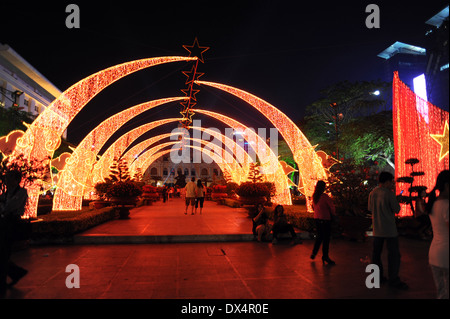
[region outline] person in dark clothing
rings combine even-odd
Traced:
[[[259,242],[260,242],[264,239],[268,239],[267,238],[270,233],[270,226],[268,222],[269,218],[267,214],[264,209],[264,207],[261,203],[256,206],[256,215],[253,219],[253,233],[256,237]]]
[[[13,170],[6,173],[2,181],[6,186],[6,191],[0,195],[0,293],[5,293],[8,286],[7,283],[7,276],[9,276],[12,280],[9,286],[12,286],[27,274],[27,270],[20,267],[15,264],[10,260],[12,244],[13,244],[14,229],[21,217],[25,213],[25,208],[28,198],[27,190],[19,185],[22,179],[22,175],[20,171]]]
[[[298,242],[297,239],[297,235],[292,225],[288,223],[286,216],[284,213],[284,208],[282,205],[278,205],[275,207],[274,214],[274,222],[272,227],[273,237],[272,244],[276,244],[278,241],[278,236],[280,233],[284,233],[288,232],[290,233],[292,238],[292,242],[290,243],[294,244]]]

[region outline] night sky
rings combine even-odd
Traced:
[[[205,73],[201,80],[218,82],[234,86],[254,94],[276,106],[295,121],[301,120],[307,105],[320,98],[319,91],[339,81],[388,80],[383,72],[383,60],[376,55],[396,41],[420,46],[424,45],[427,20],[446,6],[447,1],[310,1],[152,1],[141,2],[131,0],[104,2],[66,1],[26,4],[2,4],[2,30],[0,43],[9,45],[62,91],[90,74],[120,63],[142,58],[189,54],[182,45],[192,45],[197,36],[200,45],[211,47],[204,55],[205,63],[199,65],[198,71]],[[68,130],[68,140],[76,145],[93,127],[114,113],[145,101],[173,96],[184,96],[180,90],[186,88],[182,71],[191,69],[191,63],[177,62],[150,68],[133,74],[108,87],[92,100],[71,123]],[[212,88],[201,87],[198,96],[198,107],[221,112],[253,127],[271,127],[259,113],[237,99]],[[125,127],[127,129],[161,118],[179,116],[180,104],[174,103],[148,111]],[[80,10],[80,29],[68,29],[64,23],[68,14],[64,11],[69,3],[78,3]],[[366,16],[365,7],[371,3],[377,4],[381,12],[379,29],[368,29],[365,24]],[[194,118],[203,119],[202,126],[219,126],[214,120],[194,114]],[[166,126],[165,131],[173,129]]]

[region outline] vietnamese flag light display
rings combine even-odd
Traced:
[[[442,170],[449,169],[449,138],[448,133],[449,113],[419,97],[404,83],[399,79],[398,72],[395,72],[393,83],[393,125],[395,156],[395,178],[409,176],[412,171],[410,164],[405,164],[405,161],[410,158],[417,158],[420,162],[414,166],[414,171],[424,172],[424,176],[415,176],[413,186],[426,186],[428,193],[434,188],[437,176]],[[402,189],[404,197],[409,195],[409,184],[396,182],[396,191],[398,195]],[[403,217],[413,215],[409,205],[401,205],[402,207],[399,216]]]

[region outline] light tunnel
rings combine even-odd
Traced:
[[[140,70],[165,63],[184,61],[192,61],[198,59],[195,57],[162,57],[142,59],[124,63],[102,70],[83,79],[73,85],[65,91],[46,108],[27,129],[23,136],[18,139],[13,152],[11,156],[16,157],[23,154],[25,159],[30,159],[41,161],[47,165],[49,173],[51,170],[50,164],[54,151],[60,146],[61,136],[73,119],[84,106],[101,91],[111,84],[128,75]],[[25,214],[25,216],[34,217],[37,215],[37,209],[41,180],[27,187],[29,199]]]
[[[50,172],[50,160],[59,145],[61,136],[71,121],[85,105],[101,91],[109,85],[134,72],[164,63],[196,60],[196,57],[179,57],[175,56],[143,59],[124,63],[103,70],[85,78],[75,84],[65,91],[31,124],[23,135],[17,139],[17,143],[11,156],[22,154],[27,158],[42,161],[47,164]],[[299,188],[303,187],[307,198],[312,195],[316,181],[320,179],[328,179],[325,170],[319,157],[309,142],[297,126],[282,112],[267,102],[245,91],[229,86],[213,82],[195,81],[196,84],[213,87],[232,94],[246,102],[259,111],[277,128],[293,153],[294,159],[299,168],[300,180]],[[121,140],[121,146],[96,162],[97,153],[89,151],[89,148],[96,148],[95,144],[89,145],[90,140],[86,137],[86,142],[79,145],[80,151],[74,152],[67,161],[65,168],[59,179],[54,209],[79,209],[84,190],[88,186],[104,177],[105,165],[99,162],[110,160],[112,154],[116,155],[125,150],[119,150],[132,138]],[[280,163],[268,147],[265,153],[258,153],[267,179],[276,183],[277,196],[273,201],[285,205],[290,205],[291,201],[287,178]],[[36,217],[40,182],[27,187],[30,199],[25,216]],[[194,110],[197,112],[212,116],[234,128],[246,127],[235,120],[216,113],[205,110]],[[80,163],[85,169],[77,169],[76,163]],[[86,155],[79,155],[83,147]],[[258,142],[258,136],[251,137]],[[71,202],[70,208],[64,203]]]

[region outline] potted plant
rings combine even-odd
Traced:
[[[243,205],[255,205],[259,203],[265,203],[270,199],[271,195],[271,191],[268,183],[260,183],[246,182],[239,185],[236,189],[236,193],[239,197],[239,199]]]
[[[149,185],[144,185],[142,188],[143,193],[142,194],[142,198],[144,202],[145,205],[151,205],[151,204],[159,199],[159,195],[157,191],[157,187]]]
[[[119,215],[121,219],[129,218],[129,208],[124,205],[136,205],[137,197],[142,194],[142,190],[135,182],[129,181],[119,181],[112,184],[106,191],[106,195],[112,202],[118,206],[119,211]]]
[[[107,192],[109,187],[112,185],[110,182],[101,182],[94,185],[95,192],[98,197],[98,199],[93,202],[94,208],[99,209],[105,207],[109,205],[109,203],[105,198]]]
[[[228,197],[228,195],[226,191],[226,187],[225,185],[221,185],[215,184],[217,185],[212,186],[212,190],[211,199],[215,201],[219,201],[223,199],[224,198]]]

